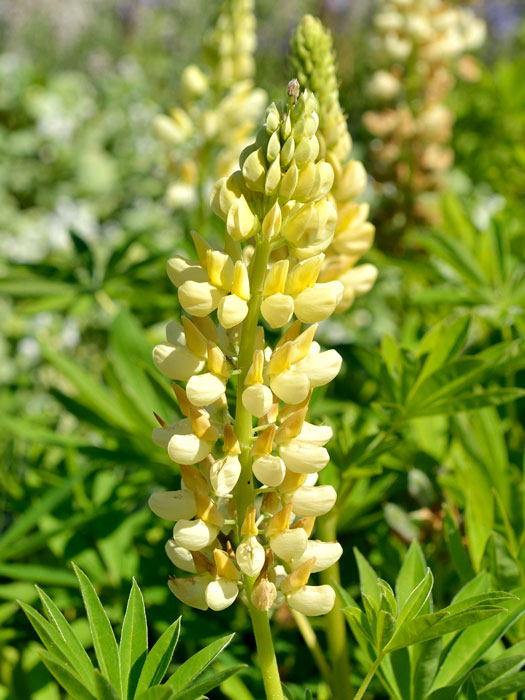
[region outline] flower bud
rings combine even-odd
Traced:
[[[314,323],[324,320],[333,314],[343,295],[344,287],[339,281],[335,281],[317,284],[304,290],[297,295],[294,300],[294,309],[296,317],[304,323]]]
[[[187,549],[177,546],[173,539],[171,539],[166,542],[165,549],[167,555],[173,564],[182,570],[191,573],[196,573],[196,567],[191,552]]]
[[[277,192],[280,184],[281,178],[281,169],[279,157],[278,156],[270,166],[267,172],[265,180],[264,190],[265,194],[269,196]]]
[[[265,119],[266,130],[269,135],[274,132],[279,128],[280,122],[280,116],[279,111],[274,102],[267,109]]]
[[[270,487],[276,487],[280,485],[285,477],[286,469],[284,462],[280,457],[271,455],[262,455],[253,461],[252,470],[257,479],[263,484]]]
[[[257,150],[253,150],[245,159],[242,168],[242,173],[246,184],[249,189],[258,192],[264,192],[266,175],[266,167],[264,154],[262,148],[258,148]]]
[[[186,96],[193,98],[197,98],[203,95],[208,88],[208,80],[206,76],[197,65],[191,64],[184,69],[181,76],[181,85]]]
[[[287,601],[289,606],[296,611],[308,616],[317,616],[326,614],[332,610],[335,602],[335,593],[332,587],[328,585],[316,586],[310,586],[306,585],[287,596]]]
[[[294,161],[293,160],[287,171],[281,179],[279,194],[280,199],[287,201],[292,199],[292,195],[294,195],[299,176],[299,171]]]
[[[274,204],[264,217],[262,225],[262,232],[263,236],[266,240],[271,241],[279,235],[281,226],[282,217],[280,208],[278,202]]]
[[[228,329],[232,328],[242,322],[248,314],[248,305],[246,301],[235,294],[231,294],[222,298],[218,307],[218,315],[219,321],[223,328]]]
[[[233,604],[238,594],[238,586],[236,582],[220,578],[210,582],[207,587],[205,593],[205,600],[210,609],[217,611],[223,610]]]
[[[158,344],[153,351],[153,360],[155,365],[160,372],[171,379],[182,381],[188,381],[195,374],[201,371],[204,367],[204,361],[192,353],[188,348],[183,345],[177,346],[165,344]]]
[[[182,547],[191,551],[199,551],[210,545],[216,539],[218,532],[218,528],[208,524],[199,518],[195,520],[189,520],[183,519],[177,522],[173,530],[173,539],[178,547]]]
[[[264,565],[265,559],[265,552],[264,548],[258,541],[256,536],[252,536],[243,538],[236,551],[236,560],[238,565],[242,572],[248,576],[253,577],[258,576]]]
[[[209,405],[213,403],[221,397],[225,390],[225,384],[217,377],[209,372],[204,374],[192,376],[187,383],[186,388],[187,397],[194,406],[200,407]]]
[[[190,519],[194,517],[197,512],[194,494],[190,491],[182,490],[177,491],[159,491],[151,495],[148,502],[150,509],[159,517],[168,520],[176,521],[182,519]]]
[[[173,578],[168,581],[168,585],[173,594],[183,603],[200,610],[208,610],[208,604],[206,601],[206,590],[211,578],[207,573],[186,578]]]
[[[367,178],[366,171],[361,162],[353,160],[347,163],[344,167],[342,177],[338,180],[334,189],[334,196],[338,199],[345,200],[354,198],[362,192],[366,185]]]
[[[255,384],[248,387],[243,391],[242,398],[243,405],[250,414],[258,418],[260,418],[266,414],[271,408],[273,401],[273,396],[270,388],[262,384]]]
[[[312,573],[316,573],[327,569],[339,560],[342,554],[343,550],[341,546],[338,542],[324,542],[317,540],[309,540],[302,556],[292,560],[291,565],[292,571],[308,560],[313,557],[315,561],[312,568]]]
[[[265,578],[262,578],[255,586],[251,595],[251,602],[257,610],[268,612],[273,605],[277,596],[277,590],[275,584],[269,581]]]
[[[310,486],[302,485],[293,493],[292,500],[292,508],[294,513],[300,517],[317,517],[326,514],[331,510],[335,503],[337,498],[337,494],[334,488],[328,485],[320,486]]]
[[[188,314],[200,317],[207,316],[216,309],[225,292],[206,282],[195,282],[189,279],[179,287],[178,294],[179,300],[181,305]]]
[[[213,489],[217,496],[222,497],[230,493],[235,488],[241,472],[241,466],[237,456],[227,456],[213,463],[210,469],[210,481]]]
[[[186,140],[193,130],[193,125],[188,115],[182,109],[172,110],[172,118],[165,115],[158,115],[154,120],[153,125],[157,136],[169,144],[179,144]]]
[[[304,529],[300,528],[296,529],[288,529],[269,538],[271,548],[275,555],[284,561],[288,562],[295,558],[301,557],[306,548],[308,537]]]
[[[243,194],[240,198],[235,200],[230,207],[227,215],[226,224],[227,230],[229,234],[234,240],[239,241],[246,240],[256,233],[258,226],[258,220],[245,199]]]
[[[279,446],[279,454],[286,464],[288,470],[301,474],[307,474],[321,471],[328,463],[330,458],[327,451],[324,447],[312,446],[311,444],[302,442],[298,440],[293,440]]]

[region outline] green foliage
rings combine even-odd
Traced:
[[[455,697],[470,684],[469,697],[505,697],[510,688],[521,689],[525,681],[525,674],[518,673],[525,661],[522,651],[523,644],[517,644],[481,666],[476,666],[525,610],[525,588],[519,588],[510,593],[489,590],[489,577],[483,572],[466,584],[458,593],[451,604],[437,612],[433,610],[432,592],[433,584],[432,572],[426,566],[419,544],[413,543],[408,551],[398,575],[394,592],[387,582],[379,578],[372,567],[359,551],[355,551],[359,572],[362,607],[358,605],[346,591],[339,589],[349,625],[361,651],[366,668],[371,669],[356,697],[361,698],[375,672],[390,697],[399,700],[419,700]],[[505,683],[499,682],[504,675]]]
[[[75,571],[80,587],[88,619],[98,667],[93,665],[88,654],[65,617],[50,597],[37,586],[37,591],[44,609],[45,617],[29,605],[19,602],[46,649],[40,652],[40,657],[49,671],[74,700],[192,700],[196,700],[242,669],[243,665],[229,666],[214,672],[207,670],[232,640],[233,634],[219,639],[195,654],[181,665],[162,683],[171,663],[180,633],[180,618],[167,628],[148,653],[148,635],[146,615],[142,593],[134,579],[122,625],[119,645],[105,610],[90,580],[82,570],[75,566]]]

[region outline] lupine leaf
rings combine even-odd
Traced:
[[[82,596],[88,617],[91,634],[98,663],[102,673],[120,693],[120,679],[118,649],[113,630],[106,613],[91,582],[86,575],[80,568],[73,564],[74,569],[80,585]]]
[[[501,613],[496,620],[486,620],[464,631],[452,645],[435,681],[433,688],[437,689],[453,683],[461,679],[503,633],[525,610],[525,586],[512,592],[517,596],[516,600],[505,601],[506,612]]]
[[[119,650],[119,656],[122,700],[133,697],[146,657],[148,649],[147,638],[147,625],[146,616],[142,594],[134,578],[133,581],[123,622]]]
[[[378,583],[378,576],[366,559],[359,551],[357,548],[354,548],[354,553],[357,563],[359,572],[361,591],[365,593],[368,597],[375,605],[377,609],[379,608],[381,595]]]
[[[135,700],[171,700],[174,695],[174,691],[166,685],[155,685],[146,690],[135,697]]]
[[[520,669],[525,663],[525,656],[507,656],[503,658],[499,658],[476,669],[471,674],[471,678],[475,685],[476,689],[480,692],[486,690],[506,676]]]
[[[68,649],[64,640],[54,626],[49,623],[44,617],[30,606],[21,601],[17,601],[48,651],[53,653],[54,657],[58,660],[66,664],[71,663],[68,653]],[[77,675],[75,671],[71,671],[75,675]]]
[[[66,499],[77,482],[85,478],[94,468],[90,466],[80,470],[73,476],[67,478],[58,486],[48,491],[42,498],[38,498],[16,521],[0,538],[0,558],[7,555],[11,544],[20,540],[24,534],[37,524],[44,515],[52,511],[61,503]]]
[[[201,679],[191,684],[191,686],[177,693],[173,696],[173,700],[197,700],[204,694],[220,685],[221,682],[247,667],[244,663],[220,670],[213,674],[207,674]]]
[[[173,688],[178,693],[184,690],[200,675],[201,675],[230,642],[233,638],[234,634],[230,634],[213,642],[206,647],[195,654],[178,668],[167,681],[167,684]]]
[[[43,590],[36,586],[37,591],[49,621],[54,625],[66,643],[69,654],[68,659],[72,666],[78,670],[83,680],[85,680],[91,690],[94,691],[93,680],[92,681],[94,669],[87,653],[64,616],[50,597]]]
[[[433,585],[433,575],[428,567],[425,576],[421,582],[415,587],[399,614],[397,620],[397,628],[399,629],[406,621],[410,621],[412,619],[419,613],[426,602],[431,592]]]
[[[97,668],[95,671],[95,678],[96,694],[97,700],[119,700],[119,696],[115,689],[109,681],[101,675]]]
[[[137,685],[137,693],[143,692],[148,688],[161,682],[171,662],[180,634],[180,617],[168,627],[154,645],[147,656],[142,669]]]
[[[40,657],[49,671],[63,688],[65,689],[74,700],[96,700],[95,696],[91,694],[84,684],[72,673],[71,669],[56,659],[55,656],[43,650],[39,650]]]
[[[424,556],[418,542],[414,541],[410,546],[405,556],[396,581],[396,595],[399,608],[402,609],[412,592],[423,579],[425,575],[425,570],[426,566]]]

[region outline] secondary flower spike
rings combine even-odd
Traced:
[[[368,220],[369,204],[356,202],[356,197],[362,193],[366,185],[367,177],[362,163],[351,158],[352,141],[348,130],[345,116],[340,106],[338,83],[332,39],[330,33],[319,20],[306,14],[299,24],[291,42],[292,60],[301,84],[314,92],[318,101],[319,126],[317,136],[319,143],[319,158],[325,159],[333,167],[334,181],[329,200],[336,212],[337,222],[334,236],[322,262],[318,283],[334,285],[336,280],[342,285],[343,293],[338,296],[333,310],[340,312],[348,309],[356,297],[366,293],[373,285],[377,276],[377,269],[371,263],[357,265],[358,261],[369,249],[373,243],[375,228]],[[319,300],[311,293],[304,301],[308,307],[317,306]]]
[[[346,291],[340,280],[319,281],[327,255],[334,257],[338,202],[332,191],[337,181],[325,137],[319,132],[320,120],[316,96],[293,81],[285,104],[271,104],[253,143],[241,153],[238,170],[218,181],[211,192],[211,207],[224,223],[224,246],[217,250],[194,232],[195,260],[176,255],[168,263],[168,274],[176,289],[184,313],[180,323],[173,321],[167,326],[166,341],[155,348],[153,355],[157,368],[171,380],[182,418],[170,425],[161,419],[152,437],[180,467],[181,483],[168,492],[152,494],[149,505],[158,516],[173,523],[173,531],[165,549],[172,563],[186,574],[170,579],[170,590],[184,603],[202,609],[223,610],[240,597],[252,611],[266,611],[283,602],[306,615],[323,615],[333,607],[335,595],[330,586],[317,586],[310,576],[331,566],[342,555],[339,543],[315,540],[315,517],[328,513],[337,500],[333,486],[316,486],[318,474],[330,462],[326,445],[332,436],[331,427],[307,422],[307,412],[313,390],[332,381],[341,368],[341,357],[334,349],[322,350],[314,338],[318,323],[335,312]],[[265,341],[265,326],[284,330],[274,346]]]

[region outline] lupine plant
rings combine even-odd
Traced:
[[[454,155],[450,144],[454,115],[445,102],[459,71],[465,79],[476,80],[479,76],[479,70],[468,52],[479,48],[485,37],[485,23],[470,8],[458,6],[448,0],[417,2],[401,0],[380,0],[373,18],[374,33],[371,39],[375,70],[368,83],[367,89],[372,109],[363,115],[364,125],[372,136],[369,150],[372,174],[382,188],[382,193],[391,204],[387,225],[395,233],[412,222],[436,220],[436,207],[431,194],[444,188],[446,174],[453,161]]]
[[[253,0],[224,0],[219,10],[215,24],[204,38],[204,67],[192,64],[185,68],[181,77],[181,105],[171,109],[169,115],[159,115],[154,122],[157,134],[172,147],[168,167],[172,180],[166,195],[168,204],[175,209],[199,210],[203,219],[210,187],[220,175],[229,175],[235,168],[241,151],[249,142],[266,104],[266,96],[263,90],[254,87],[253,81],[255,70],[254,54],[256,43],[254,5]]]
[[[168,261],[168,275],[178,290],[179,303],[187,315],[167,326],[167,343],[156,346],[153,358],[159,370],[175,381],[173,387],[183,419],[169,426],[161,417],[152,437],[181,468],[181,489],[153,494],[149,504],[158,516],[176,522],[165,550],[177,568],[192,575],[172,577],[168,586],[181,601],[199,609],[223,610],[240,597],[250,611],[267,698],[283,698],[267,614],[284,599],[293,611],[312,616],[327,614],[334,607],[335,593],[330,584],[311,585],[310,576],[331,566],[343,553],[338,542],[311,539],[316,517],[329,513],[338,495],[331,485],[316,486],[318,475],[330,460],[325,445],[333,435],[330,426],[310,424],[306,419],[312,390],[330,382],[339,372],[342,357],[334,350],[322,351],[314,339],[318,323],[328,318],[343,300],[346,287],[338,280],[317,282],[336,230],[338,212],[333,200],[334,168],[320,154],[318,103],[313,93],[294,80],[289,83],[287,104],[271,105],[253,144],[241,153],[238,171],[216,183],[211,196],[212,209],[225,223],[225,249],[216,251],[194,232],[198,262],[177,256]],[[273,346],[268,339],[285,326],[285,331]],[[352,169],[345,180],[350,185],[355,177]],[[273,333],[264,331],[260,316]]]

